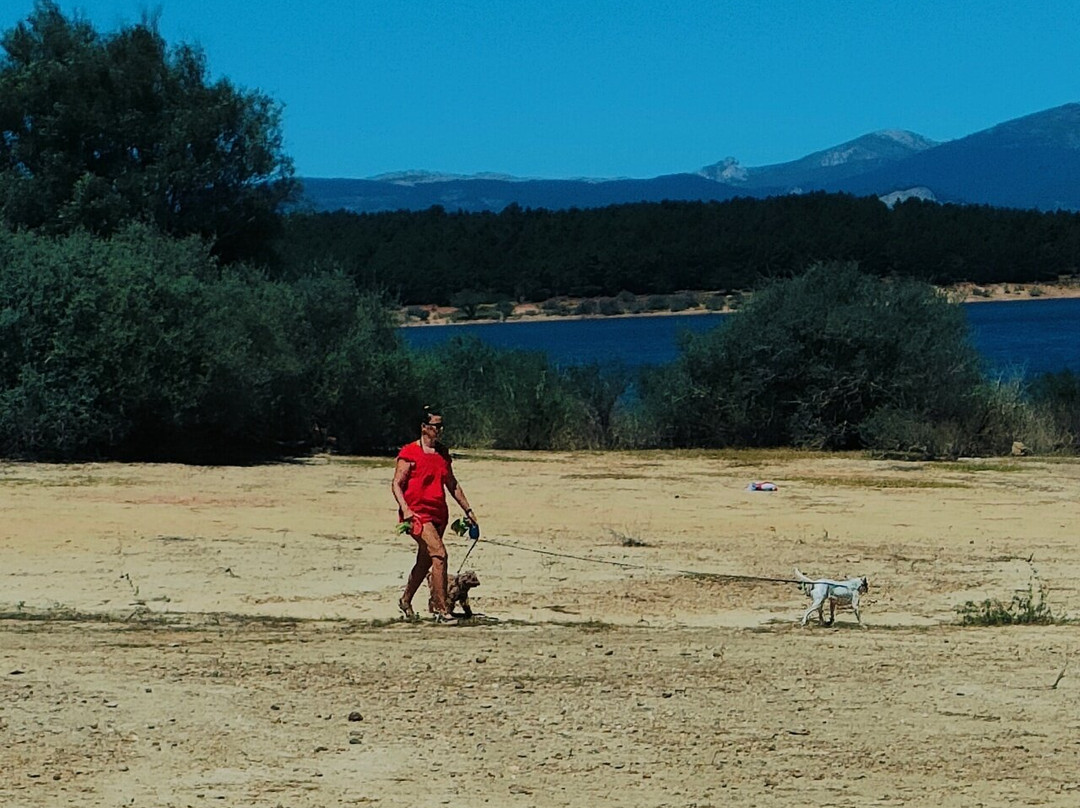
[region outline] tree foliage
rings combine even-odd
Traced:
[[[385,288],[406,304],[448,303],[465,291],[487,303],[505,299],[537,301],[562,295],[581,297],[614,296],[625,290],[640,295],[668,295],[679,290],[750,290],[774,278],[789,277],[818,262],[855,262],[866,272],[881,277],[903,276],[943,285],[952,283],[1043,282],[1076,273],[1080,267],[1080,215],[939,204],[912,199],[890,208],[876,198],[857,198],[844,194],[817,193],[768,199],[739,199],[723,202],[673,202],[618,205],[600,209],[552,211],[508,207],[500,213],[449,213],[441,208],[365,215],[346,213],[294,213],[287,216],[278,272],[293,278],[314,262],[333,260],[363,288]]]
[[[243,257],[264,257],[266,243],[279,227],[278,209],[294,192],[292,164],[283,152],[279,106],[261,93],[241,90],[225,79],[210,82],[204,54],[188,44],[170,49],[150,19],[103,35],[83,19],[66,17],[53,0],[38,0],[30,16],[0,37],[0,222],[57,234],[81,229],[108,236],[130,221],[143,221],[175,236],[199,235],[209,241],[215,254],[227,261]]]
[[[960,417],[969,405],[981,377],[978,356],[971,343],[963,310],[926,284],[909,280],[880,281],[850,265],[817,265],[796,278],[777,282],[762,290],[729,324],[702,335],[687,335],[676,363],[645,376],[642,395],[657,422],[666,426],[668,441],[679,446],[790,445],[830,449],[855,448],[863,444],[862,425],[884,410],[901,412],[928,423]]]
[[[134,224],[105,240],[82,232],[56,238],[0,230],[0,455],[28,457],[237,457],[246,452],[279,452],[306,445],[328,433],[337,437],[342,451],[360,451],[383,447],[407,434],[405,415],[418,407],[409,382],[408,361],[383,300],[357,291],[351,281],[329,271],[294,285],[277,282],[242,264],[223,266],[197,238],[171,239]]]

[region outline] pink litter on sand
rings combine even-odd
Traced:
[[[778,490],[778,486],[772,482],[764,481],[756,481],[751,483],[747,486],[747,490],[754,491],[774,491]]]

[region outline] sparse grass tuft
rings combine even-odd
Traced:
[[[981,460],[965,462],[942,462],[934,467],[946,471],[969,472],[977,472],[988,471],[1008,473],[1030,470],[1032,468],[1019,463],[1006,461],[986,461]]]
[[[14,611],[0,611],[0,621],[14,621],[30,623],[107,623],[143,625],[168,623],[174,616],[153,612],[143,607],[138,607],[129,612],[123,614],[108,612],[88,612],[59,604],[46,610],[26,609],[23,603],[19,603]]]
[[[649,543],[627,532],[623,532],[608,527],[608,531],[622,547],[647,547],[651,546]]]
[[[0,486],[22,486],[46,488],[79,487],[104,486],[122,487],[140,485],[140,481],[118,476],[108,476],[88,474],[70,474],[70,475],[41,478],[15,477],[0,477]]]
[[[650,475],[628,472],[598,472],[594,473],[572,473],[563,475],[563,479],[590,480],[620,480],[643,479],[649,479]]]
[[[389,457],[384,458],[372,457],[350,456],[334,456],[329,460],[335,465],[340,465],[363,468],[393,468],[394,463],[394,459]]]
[[[614,630],[618,628],[615,624],[596,619],[589,619],[580,621],[550,621],[550,625],[581,630],[588,633],[604,632]]]
[[[786,478],[793,481],[808,483],[814,485],[823,485],[839,487],[894,489],[937,489],[965,488],[969,487],[961,482],[926,479],[905,479],[870,477],[810,476],[795,476]]]
[[[1033,568],[1026,590],[1016,592],[1009,603],[996,599],[986,599],[979,603],[968,601],[962,606],[956,608],[962,625],[969,626],[1035,625],[1057,625],[1070,622],[1065,615],[1054,615],[1050,607],[1046,602],[1046,590]]]

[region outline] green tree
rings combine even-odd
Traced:
[[[0,455],[30,458],[133,457],[164,459],[236,459],[254,452],[264,455],[294,452],[313,439],[313,428],[334,437],[343,451],[364,451],[393,445],[405,434],[405,415],[419,410],[409,365],[384,300],[369,292],[359,293],[352,281],[333,271],[307,277],[293,284],[271,280],[244,263],[222,266],[199,238],[171,239],[144,225],[129,225],[107,240],[81,232],[59,237],[0,229]]]
[[[479,308],[487,301],[487,296],[478,290],[472,289],[466,289],[452,295],[450,299],[451,306],[457,308],[465,319],[474,319],[477,315]]]
[[[925,283],[907,280],[879,280],[848,264],[817,265],[798,277],[774,283],[755,295],[742,312],[727,324],[703,335],[687,335],[676,364],[645,375],[641,394],[656,423],[667,427],[667,440],[677,445],[791,445],[831,449],[855,448],[864,442],[859,427],[883,411],[906,413],[918,422],[931,423],[960,419],[970,407],[981,379],[978,355],[970,340],[964,311]]]
[[[31,15],[0,38],[0,220],[8,225],[61,233],[81,228],[107,236],[132,220],[144,221],[173,236],[198,235],[208,240],[215,254],[227,262],[244,257],[263,257],[264,246],[279,227],[278,209],[295,191],[292,163],[283,152],[279,105],[259,92],[241,90],[224,79],[210,83],[203,52],[187,44],[170,49],[150,18],[106,35],[97,32],[86,20],[65,17],[53,0],[38,0]]]

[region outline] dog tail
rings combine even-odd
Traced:
[[[795,578],[799,581],[798,587],[804,594],[809,595],[814,581],[805,575],[796,567],[794,569]]]

